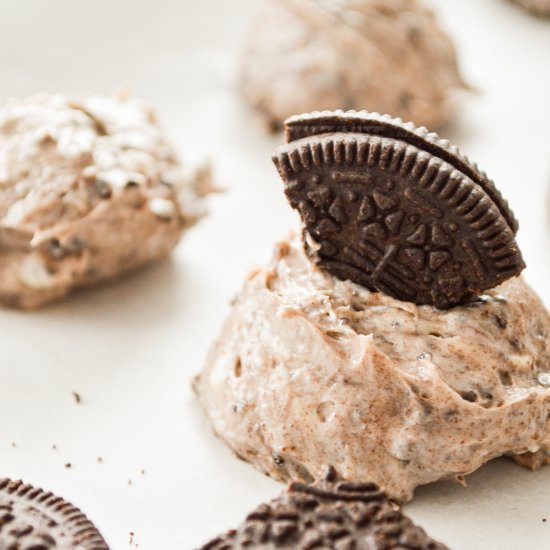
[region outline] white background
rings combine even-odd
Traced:
[[[157,108],[162,123],[186,160],[212,159],[219,182],[229,190],[211,201],[211,216],[188,234],[169,262],[143,270],[118,283],[76,295],[62,303],[31,314],[0,310],[0,476],[17,477],[52,490],[75,502],[96,522],[114,549],[170,550],[191,549],[240,521],[248,510],[279,493],[280,486],[235,458],[212,434],[190,391],[189,380],[200,369],[210,342],[216,336],[231,299],[251,265],[267,260],[275,240],[297,225],[297,218],[284,201],[281,184],[270,161],[270,153],[281,138],[266,136],[235,93],[235,60],[255,0],[89,1],[0,0],[0,99],[43,91],[109,93],[124,83]],[[504,0],[439,0],[436,8],[456,41],[465,76],[480,92],[466,101],[454,126],[443,133],[488,171],[512,204],[521,224],[519,240],[528,264],[526,277],[550,305],[550,239],[545,203],[550,175],[550,22],[535,19]],[[550,548],[550,467],[533,474],[500,459],[468,478],[468,489],[446,482],[418,490],[414,502],[405,507],[429,532],[457,550]],[[83,403],[75,404],[71,391],[80,392]]]

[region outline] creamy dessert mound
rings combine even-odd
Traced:
[[[203,213],[202,197],[212,189],[208,170],[193,172],[180,164],[172,147],[165,139],[155,120],[154,112],[140,101],[126,97],[113,98],[90,95],[75,97],[42,94],[23,100],[12,100],[0,108],[0,303],[13,307],[32,308],[67,294],[72,289],[115,277],[147,262],[166,256],[177,243],[183,232],[197,221]]]
[[[432,128],[440,127],[454,114],[461,95],[467,88],[460,75],[454,47],[450,38],[442,29],[433,13],[419,0],[264,0],[251,29],[241,60],[240,86],[244,99],[262,115],[271,127],[278,130],[286,118],[296,113],[329,109],[366,109],[394,115]]]
[[[347,281],[340,280],[319,269],[305,253],[300,239],[280,243],[271,264],[252,273],[235,303],[219,339],[210,352],[203,372],[195,379],[195,390],[217,433],[242,458],[279,480],[318,478],[324,465],[334,465],[345,479],[369,479],[383,486],[390,496],[401,501],[410,499],[416,486],[447,478],[460,480],[492,458],[505,454],[520,455],[519,460],[530,467],[541,466],[550,451],[550,317],[541,302],[521,278],[514,278],[466,304],[443,311],[398,300]]]

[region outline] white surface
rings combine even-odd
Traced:
[[[0,100],[41,91],[93,91],[106,93],[127,82],[137,95],[156,105],[160,119],[187,159],[212,158],[220,181],[230,190],[212,201],[211,216],[188,235],[169,262],[142,271],[117,284],[75,295],[65,302],[35,313],[0,312],[0,330],[3,335],[0,368],[0,475],[21,478],[71,499],[97,523],[114,550],[139,546],[141,550],[190,549],[239,522],[250,508],[278,494],[280,486],[237,459],[213,436],[190,391],[189,380],[198,370],[227,310],[228,299],[238,290],[249,267],[268,258],[274,241],[296,225],[297,219],[283,199],[282,186],[270,162],[270,153],[280,139],[267,136],[251,118],[233,90],[235,57],[254,0],[133,1],[0,0]],[[439,0],[438,9],[457,43],[466,76],[481,92],[466,103],[454,127],[445,133],[489,172],[511,202],[522,226],[519,237],[528,265],[527,278],[550,305],[550,234],[546,223],[545,200],[550,173],[550,22],[538,21],[503,0]],[[469,478],[467,489],[445,482],[421,489],[406,510],[432,534],[457,550],[550,548],[550,467],[533,474],[500,459]],[[79,391],[83,401],[77,406],[70,392]]]

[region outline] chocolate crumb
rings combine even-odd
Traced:
[[[507,320],[503,318],[498,315],[496,315],[495,318],[497,325],[502,329],[503,329],[507,328],[508,324]]]
[[[108,183],[103,180],[98,179],[93,183],[93,187],[98,196],[103,199],[107,199],[111,197],[112,193],[111,187]]]
[[[478,397],[476,393],[471,390],[467,390],[469,391],[461,392],[460,394],[463,399],[469,402],[476,402]]]
[[[65,468],[68,469],[72,468],[72,464],[69,462],[65,464]]]

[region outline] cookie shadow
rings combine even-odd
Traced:
[[[412,501],[404,506],[405,513],[422,526],[437,540],[447,544],[452,548],[494,548],[511,549],[524,548],[528,536],[531,544],[529,548],[547,548],[548,536],[547,526],[548,510],[548,492],[550,488],[550,467],[533,472],[516,465],[510,460],[499,457],[466,478],[467,487],[447,481],[435,483],[418,489]]]
[[[118,279],[75,291],[60,301],[47,306],[37,312],[25,312],[24,315],[35,315],[52,319],[86,318],[89,322],[102,321],[130,324],[142,323],[147,324],[165,321],[173,317],[183,305],[183,294],[180,290],[185,274],[185,269],[172,258],[168,258],[163,261],[140,267]]]
[[[535,491],[543,481],[550,482],[550,468],[544,467],[534,472],[518,465],[508,458],[501,457],[491,461],[480,468],[465,479],[465,486],[453,481],[442,481],[419,487],[415,492],[413,504],[418,504],[443,498],[453,500],[469,501],[477,503],[487,498],[487,505],[491,504],[489,499],[494,499],[497,492],[505,491],[508,497],[521,500],[524,496],[528,496],[531,490]]]

